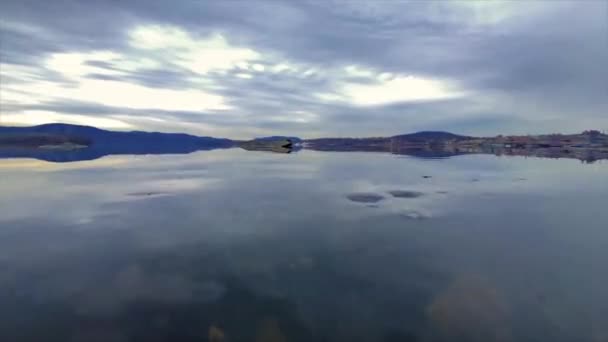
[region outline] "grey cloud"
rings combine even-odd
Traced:
[[[152,70],[141,70],[118,76],[91,74],[90,78],[114,80],[170,89],[207,88],[191,81],[197,77],[205,78],[217,85],[212,91],[224,96],[235,109],[229,113],[217,115],[190,112],[136,111],[120,108],[62,103],[42,104],[35,108],[91,115],[112,115],[119,112],[135,117],[148,115],[233,129],[235,137],[249,127],[272,133],[276,130],[295,132],[302,135],[368,135],[393,134],[419,129],[446,129],[468,134],[498,134],[505,130],[515,133],[529,132],[530,123],[543,123],[538,129],[549,131],[589,128],[605,128],[608,96],[608,4],[602,1],[572,2],[534,2],[535,11],[525,11],[527,4],[521,2],[518,14],[497,22],[475,26],[467,12],[444,2],[369,2],[270,1],[232,2],[195,1],[164,2],[160,1],[58,1],[48,2],[5,0],[0,5],[0,19],[7,24],[0,25],[0,61],[36,66],[50,52],[110,49],[119,52],[129,52],[126,31],[137,24],[169,24],[181,27],[195,35],[223,32],[231,43],[255,48],[269,62],[286,60],[321,69],[323,73],[351,64],[358,64],[383,72],[409,74],[456,81],[471,94],[466,98],[457,100],[399,104],[388,106],[358,107],[337,103],[324,103],[313,95],[319,92],[332,92],[337,75],[322,74],[309,78],[261,73],[250,79],[240,79],[233,73],[198,76],[174,66]],[[319,119],[309,122],[276,121],[277,117],[295,111],[314,112]],[[111,69],[108,63],[94,62],[94,66]],[[160,123],[155,128],[164,129]]]
[[[142,70],[122,75],[90,74],[86,76],[89,78],[103,80],[111,80],[138,84],[154,88],[156,87],[160,88],[173,89],[177,90],[187,88],[192,86],[191,81],[188,80],[189,73],[176,71],[167,69],[152,69],[148,70]],[[98,67],[102,64],[96,63]]]
[[[5,108],[8,112],[18,112],[24,110],[50,111],[72,115],[82,115],[94,117],[104,117],[117,119],[134,125],[134,129],[176,132],[183,130],[187,132],[205,135],[214,135],[215,129],[229,127],[236,131],[242,131],[246,132],[249,128],[264,127],[262,120],[256,120],[255,124],[251,123],[251,118],[245,115],[220,115],[216,113],[185,111],[176,111],[145,109],[137,109],[114,107],[93,103],[74,101],[53,101],[41,104],[29,105],[25,108],[16,106]],[[230,138],[239,138],[239,135],[231,135]]]
[[[202,112],[175,111],[144,109],[135,109],[107,106],[99,104],[75,101],[53,101],[42,104],[31,105],[26,108],[30,110],[36,110],[51,111],[69,114],[78,114],[98,116],[113,116],[122,114],[127,115],[158,118],[163,119],[174,119],[181,118],[188,122],[196,122],[196,119],[206,122],[212,121],[225,122],[221,119],[217,119],[222,117],[213,114]]]

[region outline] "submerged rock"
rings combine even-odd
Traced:
[[[274,318],[264,318],[258,325],[258,327],[255,342],[287,342],[287,339],[280,328],[279,322]]]
[[[424,193],[415,191],[401,190],[395,190],[387,192],[393,196],[393,197],[400,198],[416,198],[420,197],[424,195]]]
[[[382,200],[384,200],[384,196],[374,193],[351,193],[346,196],[350,201],[362,203],[376,203]]]
[[[448,287],[437,295],[427,307],[427,314],[430,320],[433,333],[442,340],[463,340],[475,342],[483,342],[492,341],[501,342],[514,341],[509,321],[511,314],[508,304],[501,291],[486,279],[480,276],[461,276],[453,281]]]
[[[225,335],[223,331],[219,328],[215,326],[211,326],[209,329],[208,336],[208,341],[211,342],[221,342],[225,341]]]

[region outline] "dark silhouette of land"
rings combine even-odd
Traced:
[[[109,155],[175,154],[184,154],[202,150],[209,150],[234,147],[235,143],[231,140],[196,136],[178,133],[167,133],[132,131],[128,132],[120,132],[104,130],[93,127],[62,124],[49,124],[31,127],[0,127],[0,158],[33,158],[55,162],[65,162],[96,159]]]
[[[325,138],[305,140],[297,137],[281,136],[263,137],[248,141],[243,141],[209,137],[203,137],[180,133],[168,133],[133,131],[127,132],[109,131],[87,126],[63,124],[47,124],[30,127],[10,127],[0,126],[0,158],[33,158],[54,162],[65,162],[83,160],[91,160],[110,155],[173,154],[183,154],[201,151],[239,147],[246,150],[288,153],[303,148],[319,151],[360,152],[380,152],[405,155],[422,158],[444,158],[469,154],[485,154],[527,156],[551,158],[572,158],[587,162],[608,159],[608,135],[595,130],[586,131],[579,134],[560,134],[517,136],[473,137],[438,131],[426,131],[387,137],[355,138]]]
[[[444,158],[461,155],[472,154],[485,154],[523,156],[551,158],[572,158],[587,162],[592,162],[603,159],[608,159],[608,135],[595,130],[591,130],[576,134],[559,134],[516,136],[476,137],[458,135],[446,132],[438,132],[430,131],[387,137],[357,138],[326,138],[305,140],[305,148],[320,151],[336,151],[381,152],[425,158]]]

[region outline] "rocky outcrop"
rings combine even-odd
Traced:
[[[277,140],[255,140],[239,142],[236,144],[243,149],[250,151],[262,151],[278,153],[290,153],[293,148],[293,142],[289,139],[281,139]]]

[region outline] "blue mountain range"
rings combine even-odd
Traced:
[[[471,139],[472,137],[454,134],[449,132],[439,131],[421,131],[415,133],[399,135],[394,136],[391,138],[402,140],[414,142],[415,141],[434,141],[457,140],[462,140]]]
[[[80,160],[90,160],[113,154],[127,154],[131,155],[152,154],[177,154],[190,153],[196,151],[235,147],[233,140],[208,137],[203,137],[179,133],[168,133],[133,131],[127,132],[110,131],[88,126],[64,124],[46,124],[32,127],[0,127],[0,158],[19,157],[28,157],[57,162]],[[43,145],[45,141],[53,142],[63,141],[85,146],[87,147],[68,150],[30,148],[33,146],[27,146],[33,141]],[[2,140],[10,140],[21,139],[22,143],[7,147],[2,147]]]
[[[270,142],[274,141],[289,140],[293,142],[294,143],[301,143],[303,140],[301,138],[292,136],[268,136],[266,137],[259,137],[254,139],[254,141]]]

